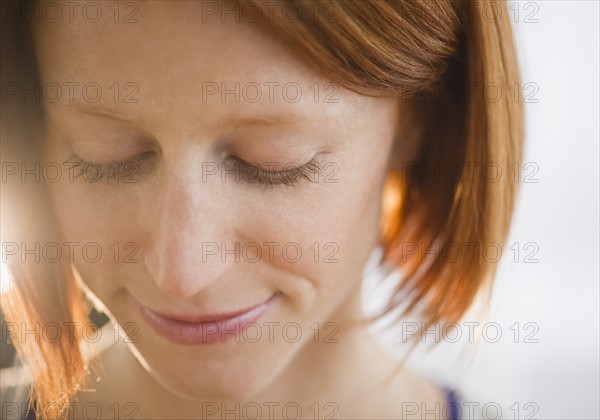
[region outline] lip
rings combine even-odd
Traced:
[[[268,300],[258,305],[235,312],[203,315],[202,316],[172,315],[161,314],[152,310],[137,302],[138,308],[142,317],[156,333],[170,341],[178,344],[189,345],[212,344],[221,342],[223,343],[229,339],[236,338],[243,332],[246,327],[257,320],[268,308],[277,294],[273,294]]]

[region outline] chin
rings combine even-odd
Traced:
[[[189,400],[218,402],[222,401],[251,401],[255,398],[270,385],[270,372],[257,372],[253,369],[249,372],[232,371],[210,372],[200,369],[183,369],[176,371],[171,369],[167,371],[154,369],[151,368],[149,372],[165,389],[174,394]]]
[[[185,399],[201,401],[252,401],[274,382],[277,375],[286,367],[291,352],[283,346],[279,348],[275,343],[256,343],[256,346],[244,344],[239,348],[231,348],[228,343],[219,349],[217,344],[208,353],[206,348],[201,349],[187,348],[185,355],[172,350],[161,353],[155,351],[156,347],[148,349],[137,348],[134,352],[148,373],[166,390]],[[164,357],[165,353],[171,357]]]

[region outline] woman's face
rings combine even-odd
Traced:
[[[378,240],[381,190],[396,129],[397,105],[396,100],[364,97],[338,87],[296,57],[294,51],[256,23],[236,23],[235,14],[207,16],[201,2],[138,2],[133,23],[124,20],[132,11],[123,2],[117,19],[112,1],[103,6],[102,18],[92,24],[82,11],[85,1],[76,6],[71,20],[66,5],[58,23],[42,19],[33,30],[42,88],[46,94],[45,161],[58,163],[63,169],[60,180],[49,185],[65,240],[72,243],[74,265],[87,285],[131,335],[143,364],[158,381],[173,392],[195,398],[246,398],[261,391],[292,361],[302,347],[315,341],[315,323],[341,322],[350,314],[357,314],[356,298],[365,262]],[[75,156],[101,165],[104,178],[97,181],[98,165],[71,165]],[[221,318],[241,311],[245,313],[225,322]],[[133,159],[127,165],[113,163]]]

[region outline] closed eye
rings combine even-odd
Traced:
[[[283,170],[277,170],[265,169],[263,166],[247,162],[235,156],[228,158],[234,161],[236,170],[246,182],[273,187],[279,185],[293,186],[303,180],[315,182],[321,169],[320,166],[315,158],[304,164],[298,166],[284,165]],[[264,166],[280,166],[272,163],[265,163]]]
[[[318,178],[321,168],[315,157],[305,164],[294,166],[290,164],[286,165],[280,170],[265,169],[264,166],[275,167],[280,166],[271,162],[267,162],[262,165],[251,163],[234,156],[226,158],[234,164],[233,172],[230,168],[220,176],[224,179],[233,179],[237,182],[241,181],[266,187],[274,187],[278,185],[293,186],[304,180],[315,182]],[[81,178],[90,183],[104,182],[111,183],[137,183],[151,168],[151,164],[157,157],[155,152],[146,152],[132,158],[101,164],[86,160],[74,153],[63,163],[71,171],[73,178]],[[232,171],[236,178],[229,177]]]
[[[145,152],[130,158],[103,164],[87,161],[74,153],[63,163],[71,172],[73,179],[82,178],[87,182],[96,183],[101,181],[115,183],[136,183],[140,182],[141,177],[146,174],[156,160],[157,156],[155,152]]]

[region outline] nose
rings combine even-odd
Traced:
[[[227,228],[220,205],[218,185],[204,182],[200,173],[196,173],[202,165],[192,162],[187,166],[180,161],[175,169],[166,167],[161,172],[157,195],[156,211],[157,218],[148,223],[153,224],[151,238],[145,251],[145,263],[156,285],[167,295],[183,299],[191,297],[208,287],[228,269],[229,259],[224,260],[214,255],[207,256],[207,249],[213,250],[215,243],[223,243],[227,238]]]

